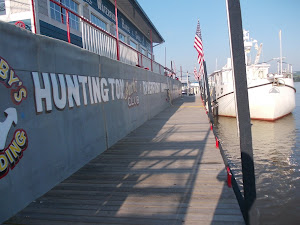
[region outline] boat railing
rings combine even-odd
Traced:
[[[58,2],[54,0],[49,0],[60,7],[65,10],[66,18],[67,34],[68,38],[68,42],[71,43],[71,38],[69,18],[69,13],[73,14],[74,16],[78,18],[81,24],[82,40],[82,44],[83,48],[89,51],[97,54],[103,56],[116,60],[118,60],[124,63],[143,68],[156,73],[163,75],[167,75],[173,78],[176,78],[174,71],[168,68],[161,65],[153,60],[153,56],[152,53],[150,58],[140,52],[134,48],[123,41],[119,40],[113,35],[109,33],[104,30],[65,6]]]

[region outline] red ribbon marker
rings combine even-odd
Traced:
[[[227,183],[228,187],[232,188],[230,187],[232,187],[232,181],[231,183],[232,175],[233,174],[231,174],[229,166],[227,166]]]

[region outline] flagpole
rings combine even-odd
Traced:
[[[207,100],[208,106],[208,112],[209,116],[208,114],[211,123],[213,124],[213,120],[211,107],[211,103],[210,94],[208,80],[207,74],[206,63],[207,62],[203,61],[204,71],[204,76],[206,87]]]
[[[203,99],[205,107],[206,107],[206,86],[205,81],[205,77],[203,74]]]

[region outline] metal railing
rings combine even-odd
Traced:
[[[217,133],[215,127],[215,125],[212,119],[212,115],[211,112],[207,111],[206,106],[206,102],[209,101],[210,96],[207,97],[204,89],[201,89],[200,95],[203,105],[205,108],[209,123],[210,123],[211,129],[215,137],[216,143],[216,148],[219,149],[221,155],[224,163],[227,174],[227,183],[228,187],[233,188],[234,193],[238,202],[241,212],[245,221],[246,221],[247,216],[246,215],[247,213],[245,207],[245,200],[240,187],[233,172],[230,167],[228,160]]]
[[[113,59],[118,60],[117,47],[119,47],[119,60],[124,63],[140,67],[162,75],[171,76],[169,77],[175,78],[176,74],[170,69],[161,65],[145,55],[133,48],[129,45],[119,40],[114,36],[102,29],[85,18],[76,13],[60,3],[54,0],[49,0],[53,3],[59,6],[65,10],[66,16],[66,21],[68,42],[71,43],[70,27],[69,18],[69,12],[77,17],[78,17],[81,24],[82,40],[82,44],[83,48],[89,51],[97,54],[103,56]],[[119,43],[119,46],[116,44]]]
[[[244,187],[240,187],[233,172],[230,167],[229,163],[224,150],[219,140],[220,140],[214,127],[216,126],[214,124],[211,103],[211,99],[209,87],[208,82],[206,67],[206,63],[204,61],[204,75],[205,83],[204,87],[201,91],[201,99],[206,110],[206,114],[208,115],[208,121],[210,122],[211,128],[212,131],[215,137],[216,143],[216,148],[218,148],[219,149],[224,162],[227,174],[227,183],[229,187],[232,187],[239,205],[242,214],[245,222],[247,225],[250,224],[249,219],[250,213],[250,209],[247,205],[249,201],[245,196],[245,191],[242,192],[242,188],[245,190],[245,184],[243,179],[243,186]],[[207,108],[208,106],[208,111],[206,108],[206,103],[208,103]],[[241,161],[242,165],[243,168],[243,161]],[[242,171],[243,175],[244,171]],[[252,217],[255,215],[251,215]]]
[[[87,50],[102,56],[105,56],[112,59],[117,59],[116,50],[116,41],[109,35],[108,34],[97,29],[95,27],[84,21],[83,20],[81,24],[82,32],[82,40],[83,48]]]

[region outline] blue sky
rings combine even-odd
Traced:
[[[226,0],[138,0],[139,3],[165,40],[166,42],[154,48],[155,60],[163,65],[165,64],[165,47],[167,54],[167,67],[170,67],[170,60],[175,61],[176,71],[182,66],[184,72],[188,71],[192,72],[196,64],[197,54],[193,46],[194,39],[198,18],[200,23],[204,48],[205,59],[207,63],[207,69],[209,74],[213,72],[217,68],[219,69],[226,64],[226,60],[230,55],[228,33],[226,9]],[[282,29],[282,38],[283,56],[287,58],[284,60],[293,65],[293,71],[300,71],[300,0],[240,0],[242,11],[243,28],[250,31],[250,37],[256,39],[259,43],[263,43],[263,49],[261,57],[261,62],[280,56],[279,43],[279,30]],[[275,62],[270,71],[272,72],[276,71]]]

